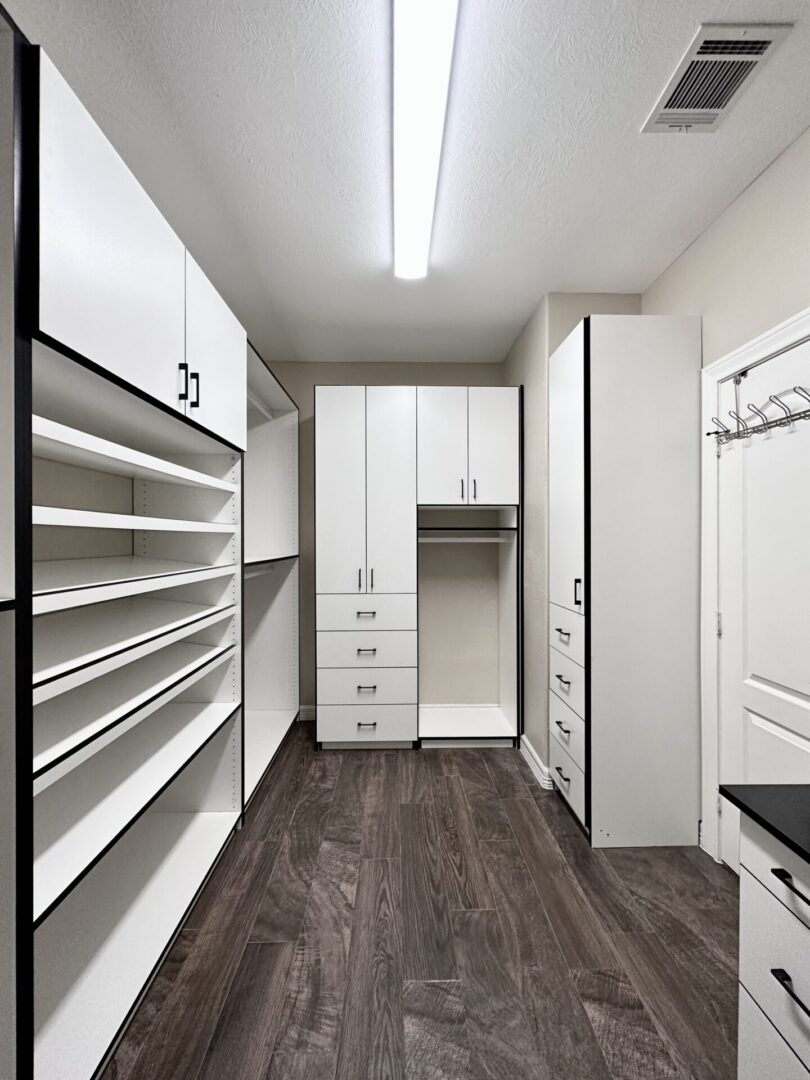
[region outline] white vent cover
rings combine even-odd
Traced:
[[[714,132],[737,99],[743,87],[748,85],[754,72],[769,58],[790,30],[792,24],[748,24],[744,25],[702,24],[643,127],[644,132],[674,133]]]

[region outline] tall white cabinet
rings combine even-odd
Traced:
[[[700,320],[652,316],[593,316],[579,324],[549,360],[549,762],[553,781],[596,846],[697,844],[699,808],[698,582],[699,578],[699,426]]]

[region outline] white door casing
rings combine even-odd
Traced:
[[[514,386],[498,387],[483,387],[471,386],[468,391],[469,503],[480,505],[516,505],[519,499],[519,388]]]
[[[419,505],[467,505],[469,492],[467,435],[468,429],[468,388],[464,386],[419,386],[417,390],[417,418],[418,468],[417,497]]]
[[[367,591],[381,593],[417,593],[416,524],[416,388],[412,386],[368,386],[366,390],[366,416],[367,462],[366,486],[367,530]]]

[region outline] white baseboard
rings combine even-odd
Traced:
[[[316,720],[316,706],[312,705],[300,705],[298,720],[302,722],[311,722]]]
[[[522,755],[527,762],[540,786],[545,789],[553,789],[553,784],[549,770],[532,746],[526,736],[522,735],[520,741],[520,751]]]

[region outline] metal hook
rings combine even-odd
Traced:
[[[729,415],[738,422],[739,425],[741,425],[744,433],[747,434],[749,430],[749,427],[746,421],[734,410],[730,410]]]
[[[765,413],[753,404],[748,404],[747,408],[759,417],[763,425],[767,425],[768,419]]]
[[[790,421],[792,414],[790,409],[782,402],[778,396],[773,394],[769,396],[769,400],[775,404],[784,412],[786,421]]]
[[[711,417],[712,422],[715,423],[718,428],[721,429],[719,432],[712,432],[706,433],[711,435],[724,434],[730,433],[730,429],[717,417]]]
[[[801,396],[810,403],[810,393],[804,388],[800,386],[794,386],[794,392]]]

